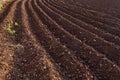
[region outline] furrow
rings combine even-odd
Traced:
[[[66,9],[56,5],[49,2],[49,4],[50,4],[55,7],[62,11],[67,13],[68,14],[72,15],[73,17],[78,18],[78,19],[83,21],[88,24],[92,26],[92,24],[95,28],[102,29],[104,31],[108,32],[117,36],[120,36],[119,32],[120,34],[120,30],[119,29],[112,26],[110,26],[106,24],[104,24],[95,20],[89,18],[82,15],[78,14],[77,15],[71,11],[69,11]],[[84,13],[84,12],[83,11],[83,13]],[[118,27],[118,26],[117,25],[117,27]],[[107,38],[106,37],[106,39],[107,39]]]
[[[26,53],[28,53],[26,57],[27,60],[29,60],[29,64],[26,66],[25,66],[27,70],[29,70],[31,73],[31,74],[30,76],[28,72],[28,74],[31,80],[32,79],[36,79],[34,80],[42,79],[40,80],[47,79],[45,80],[50,79],[64,80],[61,75],[61,73],[58,68],[54,62],[55,61],[52,61],[45,49],[44,50],[40,43],[38,43],[38,42],[33,34],[30,29],[30,25],[31,26],[29,22],[29,18],[28,16],[29,12],[27,12],[27,8],[28,6],[26,2],[23,6],[24,7],[26,8],[23,8],[23,14],[22,18],[24,26],[26,27],[24,27],[25,29],[25,33],[31,38],[28,40],[32,40],[31,42],[34,44],[35,48],[31,54],[31,56],[26,50]],[[34,58],[33,56],[35,52],[36,52],[36,56]],[[32,73],[31,71],[31,69],[33,69]],[[34,51],[36,50],[36,49],[37,47],[37,51]],[[34,73],[35,75],[32,74]],[[32,62],[31,60],[32,58]]]
[[[4,10],[0,15],[0,24],[2,22],[9,13],[12,8],[13,5],[14,7],[15,0],[13,1],[7,5],[7,6]]]
[[[72,17],[69,15],[65,14],[65,13],[58,10],[54,8],[55,12],[56,12],[64,17],[68,19],[72,22],[73,22],[83,28],[84,28],[89,31],[96,34],[97,35],[105,39],[106,41],[106,39],[110,41],[111,41],[112,38],[112,42],[116,44],[116,45],[120,45],[119,43],[120,41],[119,37],[117,37],[106,32],[103,32],[103,31],[96,28],[91,25],[89,25],[77,19]],[[50,7],[50,6],[49,5],[49,7]],[[53,8],[52,9],[53,11]],[[114,30],[114,32],[115,32],[115,31]]]
[[[6,35],[8,36],[6,36],[8,39],[6,40],[10,40],[10,38],[7,37],[9,36],[6,34],[6,32],[5,26],[6,28],[8,24],[10,24],[14,15],[15,10],[13,9],[16,9],[16,5],[20,2],[18,1],[20,0],[16,1],[13,3],[15,5],[12,5],[10,10],[8,14],[7,13],[5,17],[2,21],[1,23],[0,21],[0,32],[3,31],[5,32],[5,33],[0,34],[2,35]],[[3,15],[0,16],[1,18],[2,16]],[[7,12],[6,10],[5,12]],[[4,14],[4,13],[3,12],[3,14]],[[2,39],[1,38],[1,40],[2,40]]]
[[[118,79],[119,77],[119,75],[118,75],[120,71],[119,72],[119,67],[118,67],[104,56],[101,54],[100,54],[97,52],[92,48],[86,45],[79,40],[75,38],[75,37],[71,35],[63,29],[58,25],[48,16],[47,15],[41,8],[37,6],[37,2],[34,2],[36,3],[32,5],[34,9],[38,9],[34,11],[38,12],[37,13],[39,17],[43,22],[43,23],[47,24],[47,26],[52,33],[57,37],[61,39],[59,40],[64,44],[70,49],[74,51],[74,53],[78,58],[82,58],[84,60],[85,64],[87,64],[89,67],[97,77],[97,78],[101,80],[106,79],[111,79],[109,80]],[[115,75],[107,74],[108,73],[115,73]],[[103,66],[100,66],[101,65]],[[111,76],[113,77],[110,77]]]
[[[51,36],[53,35],[48,31],[44,25],[44,24],[42,25],[41,21],[39,19],[35,14],[34,11],[31,11],[30,4],[29,5],[27,9],[26,8],[27,12],[31,13],[28,15],[32,17],[33,18],[29,20],[31,27],[32,32],[36,35],[36,37],[39,41],[44,47],[49,54],[60,67],[60,69],[63,73],[63,76],[65,76],[65,79],[69,80],[70,79],[74,80],[75,78],[76,80],[79,79],[83,80],[88,79],[92,80],[91,73],[90,75],[89,69],[88,71],[84,65],[83,67],[83,64],[79,61],[78,60],[73,54],[72,56],[72,52],[64,46],[53,37],[55,36]],[[33,3],[32,1],[31,4]],[[37,24],[39,25],[36,25]]]
[[[109,16],[115,18],[119,19],[120,17],[118,10],[116,9],[118,8],[114,9],[116,10],[118,11],[115,11],[114,12],[110,10],[111,11],[106,12],[102,10],[96,9],[93,8],[87,5],[86,7],[86,4],[81,3],[83,4],[81,4],[76,2],[76,3],[72,1],[70,4],[68,1],[64,2],[65,1],[59,1],[62,3],[66,3],[72,5],[74,5],[76,8],[79,7],[89,10],[95,12],[100,13],[104,15],[104,14]],[[54,1],[55,1],[56,0],[54,0]]]
[[[0,21],[1,19],[0,25],[3,29],[3,26],[6,26],[3,24],[6,24],[10,22],[11,21],[14,14],[12,14],[16,11],[13,9],[16,9],[16,6],[19,2],[19,0],[16,1],[11,4],[11,8],[9,5],[10,9],[10,11],[7,7],[8,11],[4,10],[6,11],[2,13],[4,14],[1,14],[0,18],[1,17]],[[2,21],[2,16],[5,16],[3,20]]]
[[[89,10],[78,7],[77,6],[77,11],[76,9],[76,8],[72,6],[71,8],[71,5],[67,4],[63,6],[63,5],[62,3],[62,7],[67,10],[71,12],[74,12],[74,14],[78,15],[82,15],[96,21],[98,21],[111,26],[112,27],[113,26],[120,29],[119,25],[120,27],[120,20],[113,17],[111,17],[107,15],[99,13],[99,14],[94,11]],[[48,1],[51,2],[59,6],[61,6],[61,4],[60,3],[56,3],[52,1]],[[80,9],[79,10],[79,8],[80,8]],[[76,11],[75,11],[75,10],[76,10]]]
[[[101,38],[100,38],[97,36],[84,29],[80,28],[79,27],[66,19],[54,12],[50,11],[50,9],[42,5],[42,1],[40,5],[39,3],[41,2],[37,2],[39,6],[41,6],[44,11],[58,23],[62,27],[69,32],[81,40],[88,45],[92,46],[93,47],[100,52],[106,55],[109,59],[113,61],[117,64],[120,65],[119,61],[120,59],[120,50],[119,46],[117,46],[108,42],[105,41]]]
[[[19,26],[16,28],[17,32],[19,31],[18,35],[20,35],[23,37],[15,36],[20,40],[16,43],[22,43],[25,48],[25,53],[24,51],[18,52],[16,52],[15,56],[14,65],[15,65],[12,71],[8,74],[10,76],[6,79],[9,80],[22,80],[31,79],[36,80],[41,79],[41,80],[45,79],[45,80],[49,79],[58,80],[63,80],[59,72],[59,71],[52,60],[50,59],[52,58],[48,57],[47,53],[41,46],[37,41],[34,36],[30,31],[28,27],[29,25],[27,19],[28,21],[27,14],[25,8],[25,3],[29,2],[25,0],[24,1],[18,4],[17,7],[16,11],[18,11],[13,14],[15,14],[13,20],[18,21],[19,21],[20,26]],[[22,31],[22,35],[21,33]]]
[[[13,54],[13,51],[10,50],[11,45],[11,43],[10,45],[8,40],[10,40],[9,35],[8,36],[4,28],[7,23],[9,23],[9,20],[12,20],[13,16],[13,14],[14,10],[10,10],[9,14],[8,14],[2,22],[1,24],[0,22],[0,42],[1,46],[0,51],[1,52],[0,59],[0,66],[1,64],[0,73],[0,79],[5,79],[6,76],[12,68],[13,67],[12,62],[13,56],[12,58]],[[15,9],[16,7],[16,3],[17,5],[18,1],[16,1],[14,7]],[[10,47],[8,47],[9,45]]]

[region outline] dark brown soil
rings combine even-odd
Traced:
[[[16,0],[10,2],[6,7],[0,14],[0,72],[0,80],[119,80],[120,78],[120,28],[119,7],[114,5],[120,3],[120,1],[115,1],[111,0],[113,3],[113,6],[108,0],[102,1],[91,0],[91,2],[86,0],[28,0]],[[16,30],[15,39],[14,41],[10,39],[9,34],[5,29],[4,26],[8,24],[11,21],[16,22],[19,24],[16,28],[14,25],[14,29]],[[104,3],[102,6],[96,5],[98,3]],[[112,12],[108,11],[108,7],[110,8]]]

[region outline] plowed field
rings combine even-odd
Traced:
[[[28,0],[14,0],[10,2],[0,14],[0,53],[0,79],[3,80],[120,80],[120,16],[119,7],[117,6],[114,7],[114,0],[105,0],[105,4],[103,0],[97,2],[97,0],[91,0],[92,2],[85,0]],[[11,21],[18,23],[17,27],[13,26],[16,32],[15,36],[15,40],[11,40],[8,33],[3,26],[7,25]],[[120,1],[116,0],[116,5],[120,4]],[[99,3],[101,5],[94,6]]]

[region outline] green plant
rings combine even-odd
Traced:
[[[15,26],[19,26],[18,22],[15,22],[14,24]]]
[[[16,32],[14,28],[15,27],[20,25],[16,22],[11,21],[8,25],[6,25],[5,29],[7,30],[10,35],[10,36],[14,41],[15,39]]]
[[[3,6],[1,2],[0,3],[0,10],[2,10]]]

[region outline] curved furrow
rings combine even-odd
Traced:
[[[52,60],[51,62],[50,56],[49,58],[46,52],[36,40],[34,36],[30,31],[28,27],[28,22],[25,20],[29,19],[27,18],[27,14],[25,10],[25,5],[23,5],[27,2],[24,0],[24,1],[18,4],[17,7],[13,20],[19,21],[20,26],[18,26],[16,30],[18,31],[16,32],[20,32],[16,37],[18,38],[20,43],[24,45],[22,46],[25,46],[25,50],[27,50],[25,52],[21,52],[21,53],[16,52],[14,66],[13,70],[8,74],[9,76],[9,77],[5,79],[10,80],[19,80],[23,79],[21,80],[31,79],[36,80],[41,79],[41,80],[45,79],[46,80],[48,79],[57,80],[55,79],[60,80],[64,80],[61,76],[58,69],[57,68],[53,62]],[[23,37],[19,37],[20,34]],[[25,41],[26,40],[28,41]]]
[[[56,13],[51,11],[49,8],[45,7],[45,5],[42,5],[42,1],[40,5],[39,3],[41,2],[37,2],[42,9],[51,17],[62,27],[69,32],[74,35],[81,40],[88,45],[92,46],[93,47],[100,52],[106,55],[109,59],[113,61],[117,64],[120,65],[119,61],[120,59],[120,53],[119,55],[120,51],[120,47],[105,41],[101,38],[100,38],[97,36],[84,29],[80,28],[74,24],[71,24],[73,23],[69,21]]]
[[[97,27],[106,30],[104,27],[109,27],[110,28],[118,30],[117,29],[120,30],[120,28],[119,25],[109,25],[109,24],[105,24],[103,19],[103,23],[99,21],[89,18],[88,16],[86,16],[87,14],[84,14],[85,12],[81,11],[81,14],[76,14],[68,9],[68,8],[60,7],[60,5],[57,4],[54,4],[54,7],[57,7],[58,9],[61,9],[62,11],[67,13],[71,15],[72,15],[77,18],[84,21],[84,22],[91,24],[95,26],[99,25],[99,27]],[[101,26],[100,25],[103,25],[104,27]],[[49,2],[50,3],[53,4],[53,3]],[[86,18],[88,18],[86,19]],[[91,21],[89,22],[89,21]],[[63,10],[64,10],[64,11]],[[83,13],[83,14],[82,14]],[[103,18],[103,17],[102,17]],[[103,24],[104,24],[104,25]]]
[[[1,13],[0,17],[4,16],[5,15],[6,15],[3,20],[2,18],[0,20],[1,20],[0,25],[0,31],[4,30],[4,29],[6,25],[6,24],[10,23],[10,22],[12,19],[14,14],[13,14],[16,8],[16,6],[19,2],[19,0],[16,1],[12,3],[14,5],[11,5],[11,8],[9,5],[10,9],[7,14],[7,11],[4,11],[2,16],[2,14]],[[13,8],[15,9],[12,9]],[[5,35],[6,35],[6,34],[5,33]]]
[[[4,34],[4,28],[2,28],[11,22],[9,21],[13,21],[12,26],[15,31],[15,39],[14,41],[7,39],[6,43],[7,42],[13,44],[12,48],[10,48],[15,54],[11,55],[12,59],[11,63],[7,62],[9,68],[9,63],[11,68],[8,74],[7,70],[2,74],[6,77],[0,77],[0,79],[11,80],[119,80],[120,78],[120,33],[120,19],[115,16],[111,16],[106,13],[102,13],[97,11],[88,9],[84,7],[79,6],[77,10],[76,3],[71,4],[76,0],[68,0],[70,1],[64,0],[12,0],[0,14],[0,30],[2,34],[0,34],[0,38],[8,33],[7,30]],[[14,51],[13,47],[16,49]],[[3,59],[5,59],[4,57],[3,55]],[[0,67],[2,67],[1,63]],[[1,57],[1,51],[0,54]]]
[[[92,26],[93,24],[93,27],[100,29],[102,29],[102,30],[110,33],[120,37],[120,30],[114,27],[110,26],[106,24],[104,24],[95,20],[89,18],[79,14],[80,15],[77,15],[74,13],[70,11],[66,10],[66,9],[56,5],[49,2],[48,3],[50,4],[63,12],[65,12],[70,15],[71,15],[76,18],[83,21],[88,24]],[[118,26],[117,25],[117,27],[118,27]],[[107,39],[107,38],[106,37],[106,39]]]
[[[116,45],[120,45],[120,38],[110,34],[106,32],[104,32],[96,28],[91,25],[89,25],[77,19],[72,17],[73,16],[68,15],[63,12],[59,11],[60,10],[55,9],[56,8],[49,5],[47,3],[46,6],[47,4],[50,9],[51,7],[53,11],[54,8],[54,13],[55,12],[59,14],[67,19],[68,19],[72,22],[73,22],[83,28],[101,37],[105,39],[107,38],[107,40],[111,41],[112,38],[112,42],[116,44]],[[115,32],[114,29],[113,32]],[[119,31],[119,33],[120,33],[120,32]]]
[[[60,38],[60,41],[64,44],[70,49],[73,51],[74,51],[74,55],[75,55],[79,58],[77,59],[81,58],[85,61],[83,61],[85,65],[86,63],[92,71],[97,77],[99,79],[104,80],[102,79],[107,79],[111,80],[114,79],[118,79],[120,77],[119,72],[120,74],[119,69],[120,71],[119,67],[115,66],[115,64],[114,64],[104,56],[101,54],[100,54],[97,52],[92,48],[88,46],[81,42],[73,36],[71,35],[63,29],[58,25],[48,16],[47,15],[40,7],[38,7],[36,0],[35,3],[32,5],[33,7],[37,13],[39,17],[43,22],[43,23],[47,25],[47,29],[48,27],[49,29],[56,37]],[[106,73],[113,73],[116,75],[108,74]],[[111,76],[113,77],[110,77]]]
[[[11,49],[6,46],[10,46],[10,47],[12,46],[8,43],[8,39],[9,41],[10,39],[5,30],[4,31],[4,26],[8,23],[10,22],[8,21],[11,21],[13,17],[13,14],[14,10],[10,10],[9,14],[7,14],[7,15],[2,22],[1,24],[0,22],[0,46],[1,44],[0,50],[0,54],[1,52],[0,57],[0,67],[1,65],[0,70],[0,79],[4,79],[7,74],[7,72],[8,74],[11,69],[12,69],[13,65],[11,64],[12,62],[13,56],[12,58],[13,54],[11,53],[14,53],[9,50]],[[20,1],[16,1],[14,4],[14,8],[16,8],[16,6],[19,2]],[[4,50],[5,48],[5,52]]]
[[[33,10],[30,9],[32,8],[29,3],[27,6],[26,4],[26,8],[28,5],[28,8],[26,9],[29,14],[28,16],[30,17],[31,15],[32,19],[29,20],[31,27],[30,27],[32,31],[36,36],[36,37],[39,41],[42,44],[49,54],[60,67],[59,67],[62,72],[63,72],[63,76],[65,76],[65,79],[69,80],[70,79],[74,80],[74,79],[78,80],[79,79],[84,80],[88,79],[92,80],[92,79],[91,75],[92,76],[85,66],[83,66],[83,64],[79,61],[78,60],[72,53],[71,51],[64,46],[59,42],[54,37],[46,28],[44,25],[44,23],[43,25],[37,16],[36,16]],[[31,5],[33,3],[32,1]],[[39,25],[36,25],[37,24]]]
[[[118,19],[120,18],[120,15],[118,13],[120,12],[116,11],[112,12],[113,11],[109,12],[105,12],[104,10],[104,13],[102,9],[102,11],[97,9],[95,9],[89,6],[85,6],[87,5],[82,3],[82,4],[72,1],[70,4],[69,1],[63,2],[65,1],[60,1],[60,3],[66,4],[65,3],[69,4],[73,6],[73,4],[76,8],[80,7],[84,9],[86,9],[90,11],[95,12],[99,14],[99,13],[103,15],[108,15],[106,16],[112,17]],[[56,0],[54,0],[54,1],[55,1]],[[117,9],[116,8],[116,10],[117,10]],[[100,13],[100,11],[101,11],[101,12]]]
[[[13,60],[14,62],[13,62],[13,68],[15,68],[16,69],[16,72],[15,72],[15,70],[12,69],[11,71],[6,75],[6,79],[5,80],[13,80],[13,79],[20,79],[18,78],[18,75],[23,75],[20,73],[21,71],[20,71],[16,69],[15,64],[16,64],[15,58],[13,58]],[[21,4],[22,4],[22,1],[19,0],[19,2],[16,4],[16,8],[11,8],[13,10],[14,9],[14,11],[13,12],[9,12],[13,14],[13,17],[12,17],[11,21],[16,21],[14,20],[16,18],[16,16],[18,14],[18,9],[20,12],[19,14],[20,14],[19,16],[21,16]],[[14,57],[16,57],[14,53]],[[15,27],[15,26],[14,26]],[[17,72],[17,73],[16,73]],[[18,73],[19,73],[19,74]]]
[[[105,30],[102,31],[102,29],[100,29],[101,30],[101,32],[97,30],[100,28],[96,26],[92,26],[92,25],[88,24],[85,23],[85,22],[82,22],[81,20],[78,21],[78,19],[68,14],[72,13],[70,12],[67,14],[60,10],[58,10],[58,8],[56,8],[56,10],[55,10],[55,7],[53,5],[50,6],[53,7],[55,11],[57,11],[59,14],[62,14],[63,13],[64,16],[66,14],[67,19],[71,19],[72,20],[72,22],[76,23],[77,24],[81,25],[81,27],[83,26],[85,28],[87,29],[88,28],[89,29],[89,26],[91,30],[94,30],[92,32],[96,33],[96,32],[101,33],[101,32],[105,32],[105,33],[103,33],[104,34],[106,33],[106,35],[109,35],[111,37],[111,39],[108,38],[106,38],[106,36],[103,35],[103,36],[101,35],[103,37],[108,40],[111,41],[111,39],[112,39],[112,42],[114,41],[115,42],[115,40],[117,41],[118,39],[116,40],[116,39],[114,35],[116,35],[119,36],[120,34],[119,33],[120,33],[120,31],[118,29],[110,29],[109,25],[108,27],[106,27],[103,25],[101,24],[101,26],[100,27],[103,27]],[[87,22],[93,22],[93,20],[91,20]],[[48,3],[47,5],[51,5],[46,1],[46,3]],[[87,17],[86,20],[89,20]],[[105,31],[105,30],[108,30],[108,32]],[[113,33],[114,35],[111,35]],[[111,33],[110,35],[109,33]],[[60,13],[60,12],[62,12]],[[97,31],[95,32],[95,31]],[[108,33],[108,32],[110,32]],[[68,17],[67,16],[68,16]],[[71,18],[70,18],[71,17]],[[93,24],[94,25],[94,24]],[[87,28],[86,28],[87,27]],[[98,28],[98,29],[97,29]],[[113,38],[113,39],[112,39]]]
[[[97,14],[93,11],[81,8],[79,10],[79,7],[77,7],[77,11],[74,10],[76,9],[71,9],[75,7],[72,7],[69,5],[68,4],[64,5],[59,3],[55,3],[54,1],[48,1],[51,2],[59,6],[63,5],[62,6],[62,8],[63,8],[71,12],[75,12],[73,13],[77,15],[82,15],[86,17],[94,20],[97,21],[101,22],[108,25],[113,26],[119,29],[120,29],[119,25],[120,27],[120,20],[119,19],[115,19],[112,17],[108,18],[108,15],[103,14],[105,15],[101,14]]]
[[[20,0],[16,0],[18,1],[14,1],[9,4],[5,9],[4,11],[0,16],[0,25],[1,25],[7,22],[11,22],[7,20],[9,20],[13,17],[14,14],[12,14],[15,10],[13,9],[16,9],[16,5],[18,4]],[[9,19],[9,18],[10,18],[10,19]]]
[[[28,14],[27,9],[28,6],[26,2],[25,5],[22,6],[26,8],[23,8],[23,13],[22,20],[25,27],[23,28],[25,28],[25,32],[28,36],[28,38],[29,36],[31,41],[32,39],[32,43],[31,44],[33,43],[35,47],[36,50],[36,48],[39,50],[35,51],[36,52],[36,56],[34,57],[33,57],[34,55],[34,50],[31,54],[31,55],[26,51],[27,54],[25,58],[29,61],[25,63],[29,64],[23,68],[23,70],[25,69],[29,71],[30,71],[31,75],[30,76],[28,72],[28,74],[31,80],[32,79],[36,79],[34,80],[42,79],[40,80],[47,79],[45,80],[50,79],[55,79],[57,78],[59,80],[63,80],[62,76],[60,75],[61,73],[58,68],[57,65],[56,67],[53,61],[52,62],[49,56],[47,55],[48,53],[42,48],[41,44],[39,44],[35,37],[28,26],[31,26],[29,22],[29,18],[28,16],[29,12]],[[33,69],[33,72],[31,72],[31,69]],[[33,74],[34,72],[34,76]]]
[[[26,31],[28,32],[25,32],[29,34],[27,35],[32,38],[30,39],[34,39],[33,40],[36,44],[35,43],[36,47],[38,47],[39,48],[36,53],[37,53],[36,56],[38,59],[39,60],[35,59],[34,59],[33,54],[33,52],[31,56],[29,53],[26,57],[26,59],[29,59],[29,62],[30,64],[26,66],[26,69],[30,71],[32,70],[30,69],[34,69],[36,74],[38,75],[38,78],[35,74],[34,77],[29,78],[32,79],[36,79],[34,80],[42,79],[40,80],[47,79],[45,80],[49,79],[53,79],[64,80],[61,75],[61,72],[60,72],[58,67],[56,66],[55,65],[53,60],[51,63],[50,58],[47,52],[42,48],[41,44],[39,44],[35,37],[35,34],[34,36],[30,29],[30,25],[31,26],[29,22],[29,17],[28,17],[29,12],[27,12],[28,10],[27,9],[28,5],[27,4],[29,3],[26,3],[25,6],[26,11],[25,9],[23,12],[24,16],[23,14],[23,19],[25,15],[26,17],[27,16],[25,19],[22,20],[26,23],[24,23],[26,27]],[[38,53],[40,53],[40,57],[38,57]],[[32,76],[34,72],[31,72],[31,76]],[[34,60],[32,61],[31,60],[32,58]],[[36,67],[33,66],[36,64]],[[27,19],[27,24],[26,22]],[[34,62],[34,64],[32,63],[33,62]],[[46,66],[41,66],[44,65]],[[41,61],[40,59],[41,57]],[[39,63],[39,67],[38,65]],[[29,2],[30,4],[30,1]],[[30,67],[31,66],[33,67]],[[24,13],[25,12],[25,14]]]
[[[7,6],[4,10],[0,15],[0,24],[2,22],[9,13],[12,8],[13,5],[14,7],[15,0],[13,1],[7,5]]]

